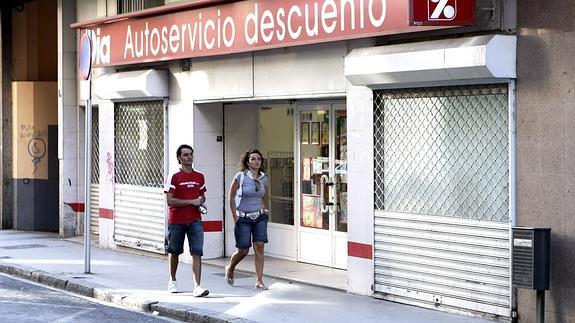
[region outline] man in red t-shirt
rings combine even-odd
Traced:
[[[170,278],[168,285],[168,292],[177,293],[176,274],[179,261],[179,255],[183,253],[184,239],[187,234],[192,260],[192,266],[194,277],[194,286],[193,296],[198,297],[208,296],[209,291],[200,286],[201,276],[201,258],[203,251],[204,232],[199,208],[205,201],[204,193],[206,192],[204,175],[193,169],[193,148],[188,145],[181,145],[177,150],[177,158],[181,166],[181,170],[170,176],[165,188],[169,208],[168,233],[168,254]]]

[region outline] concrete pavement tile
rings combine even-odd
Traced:
[[[151,306],[158,303],[158,301],[148,299],[132,295],[129,295],[123,298],[122,297],[121,304],[122,306],[138,310],[147,312],[151,312]]]
[[[223,313],[215,311],[203,309],[195,309],[187,311],[187,315],[188,321],[195,322],[215,323],[232,322],[236,322],[249,323],[254,321],[247,320]]]
[[[152,313],[157,312],[159,315],[183,321],[187,321],[187,312],[192,309],[188,306],[180,304],[177,304],[160,302],[151,305],[151,309]]]
[[[125,293],[120,293],[113,289],[107,289],[95,288],[94,291],[94,298],[112,303],[119,305],[121,305],[122,299],[127,296]]]
[[[65,288],[67,291],[89,297],[94,297],[94,288],[85,284],[85,282],[68,281]]]
[[[44,244],[51,247],[22,249],[18,250],[6,249],[1,251],[5,259],[0,259],[0,270],[20,277],[27,276],[33,280],[62,286],[62,281],[66,281],[65,289],[85,295],[91,293],[94,298],[124,306],[135,308],[183,321],[218,322],[320,322],[338,323],[343,322],[383,322],[406,323],[434,322],[449,323],[463,322],[486,323],[485,319],[446,313],[374,299],[370,297],[355,295],[322,287],[313,287],[282,280],[274,280],[268,275],[274,273],[274,261],[278,271],[303,270],[298,267],[286,270],[286,265],[297,265],[266,258],[266,281],[270,287],[270,291],[258,292],[253,288],[253,274],[238,279],[237,286],[229,286],[223,279],[223,267],[203,266],[202,284],[212,292],[209,297],[199,299],[191,296],[193,288],[193,277],[190,263],[182,263],[178,272],[182,290],[190,292],[170,294],[165,290],[168,273],[166,256],[150,256],[94,247],[92,255],[93,274],[84,274],[84,253],[81,243],[59,239],[56,235],[40,233],[46,240]],[[0,231],[0,243],[5,242],[13,245],[25,243],[29,234],[12,231]],[[245,263],[245,267],[253,267],[253,260]],[[30,269],[24,268],[18,264],[26,264]]]

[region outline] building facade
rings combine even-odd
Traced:
[[[475,0],[472,25],[448,26],[445,22],[466,8],[462,1],[450,1],[426,17],[444,21],[442,25],[410,24],[410,1],[171,1],[149,3],[134,1],[58,1],[58,89],[59,227],[61,235],[80,234],[84,212],[84,118],[91,117],[91,170],[90,196],[91,228],[104,248],[128,247],[164,254],[165,224],[164,178],[178,167],[174,150],[184,142],[195,147],[195,167],[206,175],[208,213],[204,218],[207,258],[227,257],[234,251],[233,226],[225,198],[242,152],[256,146],[264,152],[270,184],[269,256],[346,270],[348,292],[445,311],[508,321],[535,322],[535,292],[513,288],[511,281],[512,226],[551,227],[551,286],[547,294],[546,318],[552,322],[567,322],[575,318],[572,239],[575,234],[570,208],[572,197],[570,154],[575,146],[567,124],[572,118],[570,51],[575,47],[569,4]],[[88,32],[93,43],[91,85],[76,72],[79,36]],[[558,19],[549,22],[542,13],[554,13]],[[92,100],[91,114],[85,114],[88,97]]]

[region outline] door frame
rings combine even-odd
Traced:
[[[327,110],[329,114],[329,132],[330,136],[329,141],[329,173],[331,178],[335,177],[335,135],[336,131],[335,118],[335,111],[340,110],[347,110],[345,101],[318,101],[316,102],[298,102],[295,112],[296,116],[294,119],[295,125],[294,151],[295,163],[294,188],[296,197],[294,200],[294,222],[296,234],[297,250],[296,254],[298,262],[304,262],[331,267],[343,269],[347,269],[347,232],[339,232],[335,230],[335,213],[333,207],[329,212],[329,228],[326,234],[323,229],[308,228],[300,226],[301,216],[301,198],[302,194],[301,181],[302,170],[301,163],[301,113],[305,111],[310,111]],[[329,262],[315,261],[312,259],[303,259],[302,254],[303,246],[301,234],[306,232],[310,235],[316,235],[329,236],[329,243],[331,251]],[[335,201],[335,190],[330,190],[329,197],[330,201]]]

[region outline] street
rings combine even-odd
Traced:
[[[22,280],[13,278],[0,273],[0,304],[3,322],[101,322],[176,322],[176,321],[139,312],[122,309],[96,302],[65,292],[41,286]]]

